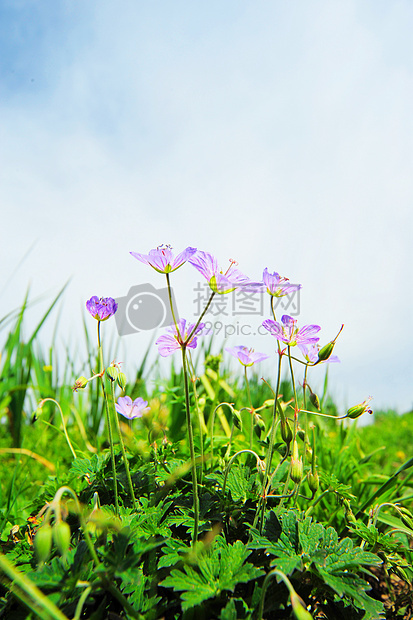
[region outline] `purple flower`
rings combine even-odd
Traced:
[[[224,349],[239,360],[242,365],[246,366],[251,366],[255,363],[268,359],[269,356],[263,353],[259,353],[254,351],[254,349],[243,346],[231,347]]]
[[[290,346],[298,345],[300,349],[304,345],[314,344],[319,341],[319,337],[313,337],[321,329],[320,326],[314,325],[309,325],[305,326],[300,329],[297,326],[297,321],[290,316],[284,314],[281,319],[281,323],[268,319],[262,323],[263,327],[269,331],[276,339]]]
[[[99,298],[96,296],[92,296],[86,303],[86,307],[89,313],[96,319],[100,321],[106,320],[110,317],[117,311],[118,305],[113,298],[109,297],[105,298]]]
[[[184,264],[196,251],[196,248],[188,247],[175,258],[172,252],[172,248],[168,245],[164,246],[161,245],[155,249],[150,250],[148,255],[138,253],[134,252],[130,252],[131,255],[140,261],[151,266],[160,273],[169,273],[174,271]]]
[[[186,343],[186,347],[195,349],[197,345],[197,337],[205,327],[205,323],[200,323],[188,342],[185,342],[191,333],[195,326],[195,324],[190,324],[186,325],[186,319],[180,319],[178,323],[178,332],[175,325],[167,328],[168,333],[159,337],[155,343],[158,347],[158,351],[161,356],[166,357],[178,350],[180,350],[183,344]]]
[[[237,263],[231,260],[230,265],[225,274],[219,267],[216,258],[209,253],[200,251],[188,260],[207,280],[212,291],[219,294],[225,294],[233,291],[238,288],[242,288],[246,290],[256,290],[263,285],[261,283],[252,281],[233,266]]]
[[[118,402],[114,405],[117,412],[130,420],[135,418],[140,417],[145,413],[147,408],[148,402],[139,397],[133,401],[129,396],[118,397]]]
[[[276,297],[281,297],[297,291],[301,288],[301,285],[296,285],[290,283],[288,278],[280,277],[278,273],[275,272],[271,275],[266,267],[263,273],[263,281],[269,294]]]
[[[331,355],[325,360],[319,360],[319,352],[320,348],[318,344],[313,344],[308,347],[305,345],[301,345],[300,349],[304,357],[309,363],[316,364],[317,362],[321,363],[325,362],[326,363],[330,363],[341,362],[337,355]]]

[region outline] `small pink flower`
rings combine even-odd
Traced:
[[[266,267],[263,273],[263,281],[267,291],[271,295],[277,297],[281,297],[297,291],[301,288],[301,285],[291,284],[288,278],[282,277],[277,273],[275,272],[271,274],[269,273]]]
[[[281,319],[281,323],[268,319],[262,323],[263,327],[269,331],[276,339],[290,346],[294,346],[298,345],[300,349],[304,345],[309,345],[317,343],[319,341],[319,337],[315,337],[315,334],[321,329],[320,326],[314,325],[309,325],[305,326],[300,329],[297,326],[297,321],[290,316],[284,314]]]
[[[114,405],[117,412],[125,417],[130,420],[138,417],[142,417],[143,413],[144,413],[150,409],[147,408],[148,402],[139,397],[133,401],[129,396],[119,397],[118,402]]]
[[[181,349],[183,344],[189,348],[195,349],[197,345],[197,335],[200,335],[205,326],[205,323],[200,323],[192,335],[189,341],[186,342],[188,338],[191,334],[195,326],[195,324],[186,323],[186,319],[180,319],[177,325],[178,327],[178,332],[175,325],[174,325],[166,329],[169,332],[159,337],[155,343],[158,347],[159,354],[164,357],[168,356]]]
[[[252,281],[235,267],[235,261],[230,261],[230,266],[224,273],[219,267],[216,258],[208,252],[198,251],[195,255],[189,259],[189,263],[191,264],[206,278],[211,289],[214,293],[225,294],[240,288],[244,290],[257,290],[262,287],[262,283]]]
[[[110,297],[104,298],[99,298],[96,296],[92,296],[86,303],[86,307],[89,313],[97,320],[102,321],[106,320],[112,316],[116,312],[118,305],[114,299]]]
[[[242,365],[246,367],[251,366],[255,363],[268,359],[269,356],[263,353],[259,353],[254,351],[254,349],[243,346],[235,346],[237,347],[227,348],[225,350],[238,359]]]
[[[146,255],[134,252],[130,252],[131,255],[140,261],[151,266],[160,273],[169,273],[174,271],[184,264],[196,251],[196,248],[188,247],[185,250],[175,257],[172,252],[172,248],[168,245],[164,246],[162,245],[157,248],[150,250],[148,255]]]

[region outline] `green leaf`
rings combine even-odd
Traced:
[[[366,590],[370,590],[370,585],[365,581],[353,573],[341,573],[333,575],[321,569],[319,572],[325,583],[329,586],[342,598],[346,596],[353,600],[359,608],[365,611],[365,615],[363,616],[363,620],[379,620],[385,616],[383,603],[374,599],[367,595]]]
[[[200,604],[207,599],[217,596],[224,590],[233,591],[238,583],[246,583],[264,574],[262,570],[245,561],[251,552],[240,540],[232,545],[228,545],[222,536],[217,536],[212,550],[199,558],[197,568],[184,566],[183,570],[173,569],[170,575],[160,584],[165,587],[171,587],[176,591],[181,591],[182,607],[183,611]]]

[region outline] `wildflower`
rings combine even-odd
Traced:
[[[148,402],[139,397],[133,401],[129,396],[118,397],[118,402],[114,405],[117,412],[130,420],[138,417],[142,417],[143,413],[145,413],[147,409]]]
[[[277,340],[281,341],[290,346],[298,345],[301,350],[304,345],[313,344],[319,341],[319,338],[314,336],[321,328],[316,325],[309,325],[305,326],[300,329],[297,326],[297,321],[290,316],[284,314],[281,319],[281,323],[268,319],[262,323],[263,327],[269,331]]]
[[[229,353],[238,359],[242,365],[246,367],[251,366],[255,363],[268,359],[269,356],[263,353],[256,352],[251,348],[249,349],[245,346],[238,346],[229,348],[224,349]]]
[[[168,245],[162,245],[154,249],[150,250],[148,255],[138,253],[134,252],[130,252],[131,255],[140,261],[153,267],[157,272],[166,274],[174,271],[180,267],[196,252],[196,248],[188,247],[182,252],[175,257],[172,252],[172,248]]]
[[[355,419],[359,417],[363,414],[367,412],[367,413],[372,414],[373,412],[370,408],[369,404],[372,399],[371,395],[370,397],[361,403],[352,407],[348,409],[346,418],[347,417],[348,417],[352,419]]]
[[[319,354],[320,348],[318,344],[312,344],[308,347],[304,344],[300,348],[304,357],[308,362],[312,364],[323,363],[330,363],[341,362],[337,355],[331,355],[326,359],[320,359]]]
[[[301,288],[301,285],[291,284],[288,278],[283,277],[279,276],[279,274],[275,272],[271,274],[269,273],[266,267],[263,273],[263,281],[268,293],[273,296],[277,297],[281,297],[297,291]]]
[[[188,262],[194,266],[207,280],[212,291],[219,294],[225,294],[233,291],[238,288],[242,288],[248,290],[255,290],[260,287],[262,283],[252,281],[233,266],[237,263],[231,260],[230,265],[225,274],[219,267],[216,258],[209,253],[201,251],[198,251],[195,256],[191,257]]]
[[[191,334],[194,329],[195,324],[186,323],[186,319],[180,319],[177,326],[173,325],[167,329],[168,333],[159,337],[155,343],[158,347],[159,354],[164,357],[166,357],[178,350],[182,348],[183,345],[190,348],[195,349],[197,345],[197,337],[205,327],[204,323],[199,324],[192,335]],[[190,335],[191,335],[190,340],[186,341]]]
[[[97,320],[102,321],[106,320],[116,313],[118,305],[114,299],[110,297],[104,298],[99,298],[96,296],[92,296],[86,303],[86,307],[89,313]]]

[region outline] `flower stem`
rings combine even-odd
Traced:
[[[253,440],[253,431],[254,427],[253,422],[253,414],[254,410],[253,409],[251,395],[246,366],[244,366],[244,371],[245,379],[247,390],[248,397],[250,408],[251,419],[250,440],[250,447],[249,445],[250,450],[252,450]]]
[[[257,522],[260,510],[262,509],[262,514],[264,514],[266,499],[266,489],[272,462],[277,424],[276,424],[278,400],[281,378],[281,369],[282,355],[279,350],[279,355],[277,375],[277,384],[274,396],[274,401],[273,416],[270,433],[270,439],[269,446],[265,463],[265,469],[262,488],[262,500],[258,505],[254,520],[253,528],[255,527]]]
[[[115,502],[115,510],[116,516],[119,516],[119,508],[118,497],[117,482],[113,439],[107,395],[105,387],[103,356],[100,334],[100,321],[98,321],[97,336],[98,334],[98,348],[99,362],[101,377],[101,382],[105,404],[106,418],[108,430],[111,455],[113,482]]]
[[[210,297],[204,309],[198,319],[191,332],[186,339],[185,343],[191,342],[190,341],[192,337],[199,325],[202,319],[206,313],[215,295],[215,292],[212,292]]]
[[[58,408],[60,412],[62,421],[62,424],[67,443],[74,458],[76,460],[77,456],[72,444],[68,435],[66,426],[62,410],[60,405],[58,401],[52,398],[48,398],[43,399],[39,404],[39,407],[42,407],[44,403],[49,401],[55,403]]]
[[[192,470],[193,492],[194,523],[194,527],[192,544],[195,548],[198,536],[199,514],[199,504],[196,465],[193,435],[190,411],[190,400],[188,382],[188,372],[186,354],[186,346],[184,343],[181,348],[182,354],[185,394],[186,416],[191,460]]]
[[[115,420],[117,431],[119,437],[125,468],[131,497],[134,510],[137,510],[136,500],[135,496],[132,482],[130,472],[128,460],[125,449],[121,430],[117,412],[115,410]],[[113,402],[115,402],[115,383],[112,379],[111,383],[111,387]]]

